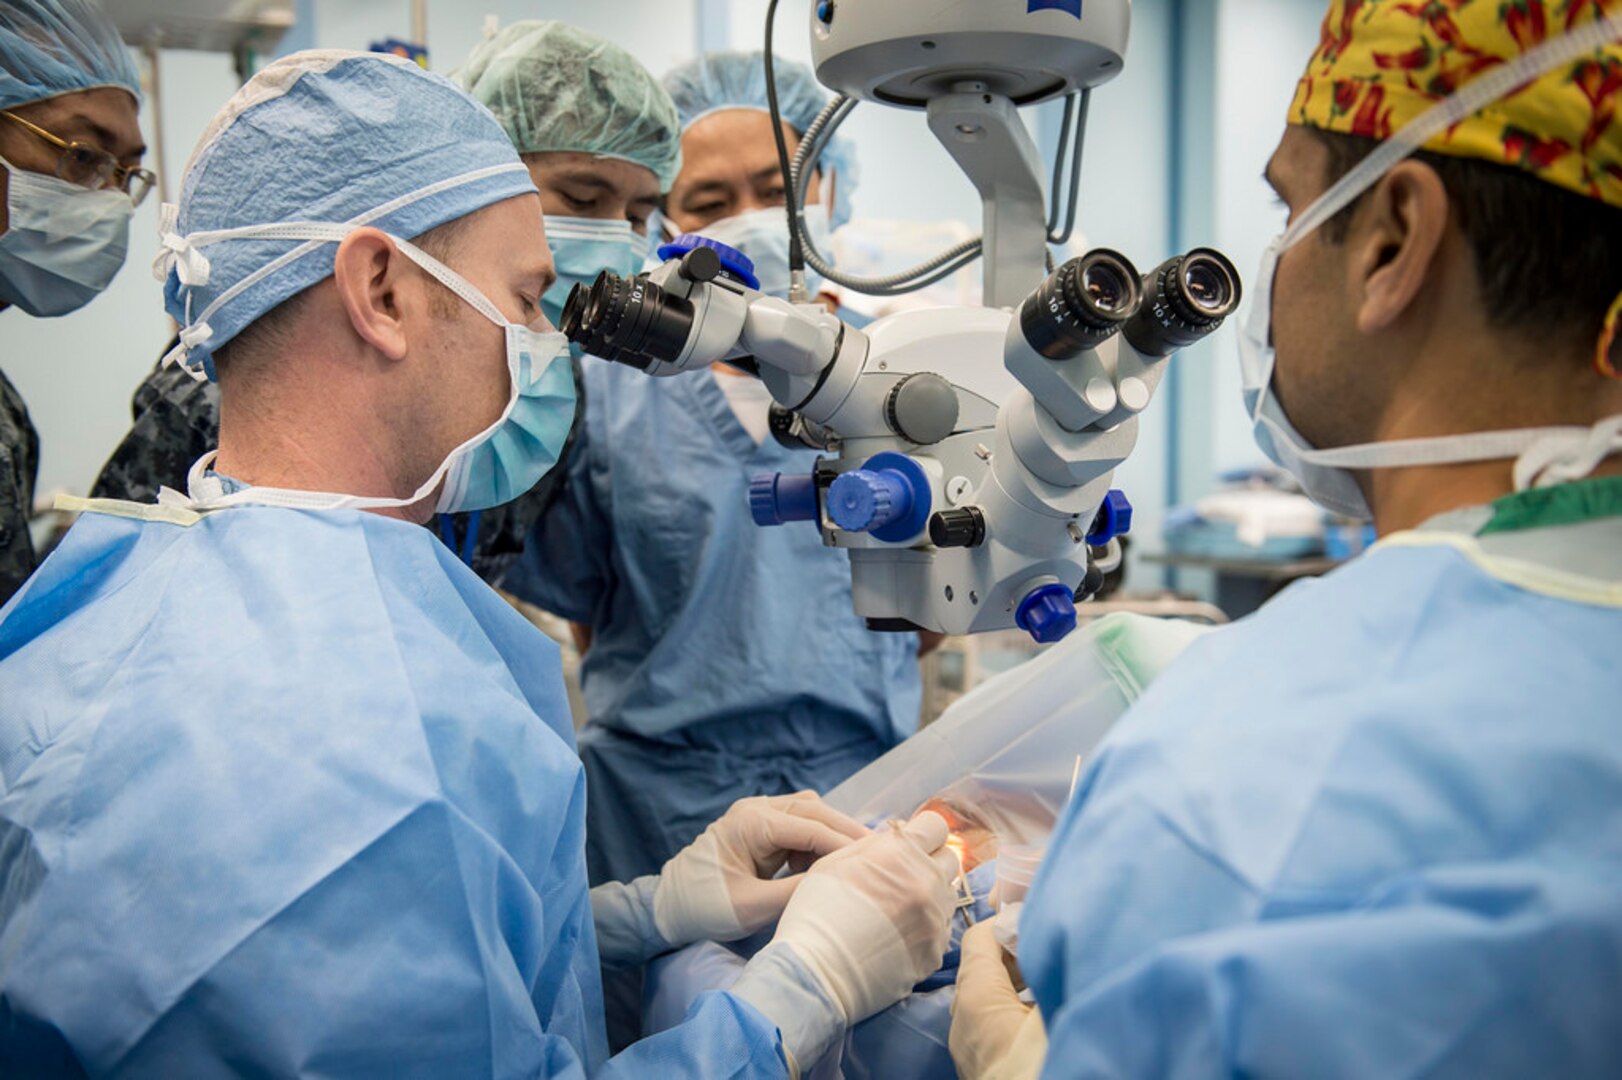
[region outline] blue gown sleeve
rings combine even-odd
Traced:
[[[562,490],[529,531],[521,558],[503,580],[503,587],[517,597],[572,622],[591,625],[612,584],[613,529],[607,509],[601,505],[594,482],[594,470],[606,469],[607,456],[594,451],[593,430],[600,413],[589,396],[585,420],[579,427]]]
[[[699,997],[681,1024],[635,1043],[609,1061],[596,1080],[642,1080],[653,1077],[665,1080],[784,1080],[789,1077],[777,1029],[755,1009],[727,992],[712,992]]]
[[[1209,1077],[1439,1077],[1612,1075],[1622,1058],[1622,1040],[1611,1015],[1622,984],[1622,963],[1614,947],[1622,932],[1615,882],[1605,891],[1574,881],[1521,879],[1487,868],[1414,885],[1417,895],[1367,909],[1351,908],[1311,919],[1255,923],[1165,940],[1146,948],[1141,957],[1087,985],[1046,1016],[1051,1044],[1043,1077],[1114,1076]],[[1610,1029],[1605,1043],[1592,1034]]]
[[[1045,1015],[1050,1045],[1043,1077],[1420,1076],[1612,1075],[1622,1060],[1622,1030],[1601,1018],[1621,996],[1622,878],[1510,859],[1444,864],[1393,876],[1377,884],[1294,892],[1249,883],[1218,854],[1173,822],[1184,815],[1165,812],[1170,790],[1161,784],[1098,815],[1072,813],[1041,884],[1043,912],[1022,922],[1021,961]]]

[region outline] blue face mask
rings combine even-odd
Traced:
[[[7,200],[10,226],[0,238],[0,299],[38,317],[62,316],[83,306],[105,289],[125,261],[133,203],[126,193],[115,190],[90,190],[53,177],[18,169],[0,159],[9,176]]]
[[[563,307],[574,284],[590,285],[604,269],[623,277],[637,273],[642,269],[649,247],[649,239],[636,233],[628,221],[558,216],[547,216],[545,226],[558,280],[541,298],[542,310],[554,326],[559,326]]]
[[[784,210],[778,207],[755,210],[717,221],[692,231],[740,251],[754,263],[754,272],[760,283],[760,291],[768,295],[787,298],[790,286],[788,226]],[[829,220],[826,208],[817,203],[805,207],[806,229],[817,249],[827,255],[831,250]],[[813,297],[821,290],[822,279],[808,268],[806,276],[808,290]]]
[[[576,388],[565,337],[555,330],[540,331],[509,321],[486,295],[455,271],[406,240],[394,238],[400,251],[479,313],[504,330],[510,387],[507,407],[488,428],[456,447],[414,494],[404,497],[381,497],[260,487],[229,491],[207,471],[216,453],[212,452],[195,463],[188,481],[189,495],[181,504],[203,509],[244,504],[271,505],[301,509],[378,508],[415,505],[439,489],[436,513],[482,510],[508,502],[527,492],[559,461],[575,416]],[[254,226],[211,235],[214,242],[273,232],[280,239],[312,239],[336,242],[357,226],[350,224],[297,223],[288,225]]]

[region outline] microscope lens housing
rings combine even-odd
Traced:
[[[1227,257],[1214,249],[1199,248],[1165,262],[1144,278],[1144,303],[1122,331],[1128,343],[1146,356],[1164,356],[1200,340],[1218,328],[1237,307],[1242,293],[1239,274]]]
[[[1019,315],[1022,330],[1031,347],[1049,360],[1066,360],[1098,345],[1114,334],[1138,310],[1141,300],[1139,276],[1125,256],[1107,249],[1097,249],[1058,268],[1022,304]]]
[[[682,353],[693,325],[694,307],[687,299],[667,294],[644,275],[624,278],[604,270],[590,286],[575,285],[564,306],[561,331],[589,354],[642,369],[651,360],[672,361]]]

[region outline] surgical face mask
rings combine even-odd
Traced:
[[[444,481],[435,509],[440,513],[485,509],[511,501],[533,487],[559,460],[574,418],[576,393],[566,338],[558,331],[539,332],[506,320],[497,307],[466,279],[408,241],[394,239],[399,250],[493,323],[504,329],[510,390],[507,407],[491,425],[456,448],[414,494],[401,499],[254,487],[228,494],[219,478],[207,474],[212,453],[194,464],[188,485],[191,498],[183,499],[171,491],[166,501],[202,510],[250,503],[312,509],[403,507],[423,501]],[[253,227],[231,233],[246,238],[270,235],[278,239],[342,239],[354,226],[297,225]],[[212,241],[229,238],[214,233]]]
[[[782,207],[772,207],[748,212],[720,220],[695,231],[699,234],[743,252],[752,262],[763,293],[784,298],[788,297],[790,285],[788,221]],[[828,210],[820,204],[811,204],[804,209],[806,229],[818,250],[826,254],[831,247]],[[808,269],[806,273],[808,290],[813,297],[821,288],[821,278]]]
[[[626,278],[641,271],[649,248],[648,239],[636,233],[628,221],[558,216],[547,216],[545,226],[558,280],[542,297],[541,306],[549,321],[555,326],[561,325],[561,313],[574,284],[590,285],[604,269]]]
[[[1509,430],[1375,443],[1321,450],[1313,447],[1297,430],[1277,397],[1273,379],[1276,362],[1271,329],[1271,297],[1280,256],[1350,204],[1395,166],[1439,133],[1541,75],[1609,43],[1622,31],[1622,20],[1609,15],[1528,52],[1473,81],[1399,130],[1309,206],[1267,247],[1254,283],[1252,308],[1238,335],[1244,399],[1257,443],[1268,458],[1294,476],[1312,501],[1336,513],[1366,521],[1373,516],[1353,471],[1518,458],[1515,474],[1516,489],[1580,478],[1609,453],[1622,448],[1622,429],[1613,417],[1591,428],[1565,427]]]
[[[0,237],[0,299],[38,317],[60,316],[78,309],[103,292],[126,260],[130,219],[135,208],[128,194],[115,190],[91,190],[54,177],[19,169],[0,159],[9,176],[7,203],[10,227]]]

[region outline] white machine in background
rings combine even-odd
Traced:
[[[851,558],[855,609],[876,629],[970,633],[1019,627],[1041,642],[1057,640],[1076,627],[1075,603],[1096,593],[1130,521],[1130,506],[1109,482],[1136,442],[1139,413],[1148,406],[1171,353],[1213,332],[1240,302],[1240,277],[1221,253],[1199,248],[1140,276],[1125,256],[1101,248],[1048,272],[1047,245],[1066,241],[1074,223],[1077,170],[1090,88],[1118,74],[1127,45],[1130,0],[821,0],[812,6],[812,39],[818,78],[841,93],[804,134],[792,178],[795,254],[836,283],[864,292],[895,294],[931,282],[984,255],[985,307],[901,312],[858,329],[804,300],[803,273],[789,301],[761,294],[744,255],[696,234],[660,248],[661,266],[629,279],[607,273],[570,295],[561,327],[585,352],[660,376],[703,368],[720,360],[755,368],[776,401],[774,434],[828,451],[810,475],[759,476],[750,493],[755,520],[763,526],[809,521]],[[931,128],[982,193],[985,235],[912,270],[883,279],[854,279],[821,261],[799,224],[810,160],[858,99],[926,111]],[[1016,108],[1064,96],[1067,114],[1050,199],[1044,199],[1039,156]],[[1058,198],[1068,151],[1070,197],[1063,213]]]

